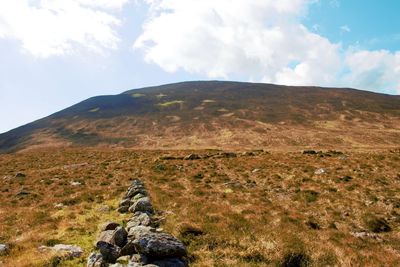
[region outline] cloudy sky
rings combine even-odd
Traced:
[[[0,133],[55,112],[94,95],[115,94],[130,89],[187,80],[203,80],[214,79],[262,82],[292,85],[312,85],[350,87],[392,94],[400,94],[400,20],[398,16],[400,2],[396,0],[214,0],[0,0]]]

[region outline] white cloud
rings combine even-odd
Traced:
[[[145,50],[145,58],[147,62],[157,64],[167,71],[174,72],[180,69],[193,73],[204,73],[211,77],[228,77],[234,74],[243,75],[251,79],[285,83],[313,83],[316,79],[324,83],[331,81],[334,77],[328,73],[338,62],[337,51],[339,46],[331,43],[326,39],[311,32],[298,22],[304,12],[308,1],[302,0],[286,0],[282,1],[268,0],[238,0],[234,1],[226,0],[184,0],[172,0],[170,1],[152,1],[152,13],[149,20],[144,26],[144,33],[135,41],[134,48]],[[314,75],[313,70],[317,69],[326,74]],[[294,69],[290,68],[293,62],[300,62]]]
[[[227,78],[238,77],[246,80],[296,85],[353,86],[358,86],[363,89],[390,91],[400,87],[400,81],[394,74],[400,67],[397,53],[359,51],[343,47],[318,34],[316,27],[310,31],[301,22],[306,14],[308,6],[317,1],[311,0],[200,0],[145,0],[150,6],[150,11],[142,33],[135,42],[133,47],[144,52],[146,62],[156,64],[166,71],[171,72],[182,70],[187,72],[206,75],[211,78]],[[380,58],[371,71],[362,67],[371,65],[376,53],[380,54]],[[350,28],[346,24],[340,28],[345,32],[350,32]],[[331,1],[337,7],[340,1]],[[376,83],[369,83],[367,79],[372,79]]]
[[[351,30],[349,26],[348,25],[344,25],[340,27],[341,32],[351,32]]]
[[[362,50],[360,51],[348,51],[345,62],[349,72],[343,77],[343,82],[359,88],[381,91],[388,91],[388,89],[394,89],[400,95],[400,51],[393,53],[385,50],[373,51]]]
[[[118,45],[119,39],[114,28],[122,23],[113,13],[122,8],[129,0],[28,0],[0,1],[0,38],[4,38],[13,39],[21,42],[23,49],[35,56],[44,58],[55,55],[60,55],[72,53],[79,47],[83,47],[91,51],[98,53],[102,53],[109,49],[116,49]]]

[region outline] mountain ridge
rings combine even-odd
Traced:
[[[256,83],[213,81],[190,81],[128,90],[119,94],[92,97],[53,114],[0,135],[0,152],[13,152],[30,148],[53,146],[116,146],[149,149],[166,148],[223,148],[234,149],[240,147],[249,148],[306,147],[310,146],[325,147],[360,147],[398,146],[400,137],[400,96],[383,94],[348,88],[330,88],[299,86],[290,86]],[[361,140],[364,133],[368,137]]]

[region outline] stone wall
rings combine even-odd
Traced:
[[[90,254],[87,264],[88,267],[137,267],[142,266],[153,267],[157,266],[162,267],[184,267],[188,265],[184,259],[187,254],[186,248],[182,242],[171,235],[163,232],[159,227],[159,219],[154,210],[147,192],[142,181],[138,180],[134,180],[125,194],[119,205],[118,211],[122,213],[131,213],[132,217],[128,221],[125,226],[115,222],[107,222],[101,228],[101,232],[96,243],[97,251]]]

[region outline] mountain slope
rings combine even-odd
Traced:
[[[0,152],[9,152],[29,148],[76,145],[89,146],[116,146],[148,149],[171,148],[222,148],[227,149],[252,148],[287,149],[303,147],[340,148],[370,148],[400,146],[400,97],[350,89],[307,87],[294,87],[262,84],[211,81],[209,82],[187,82],[127,91],[118,95],[93,97],[47,117],[0,135]]]

